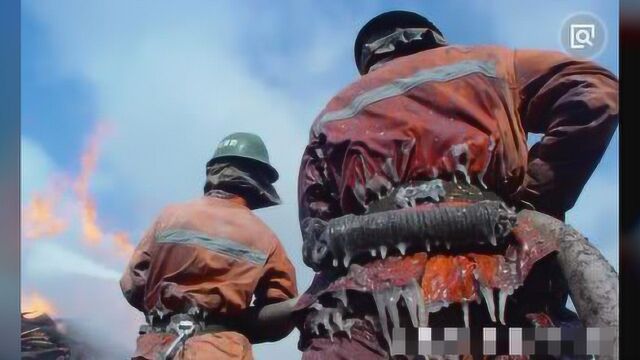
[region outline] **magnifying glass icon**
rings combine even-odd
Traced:
[[[591,46],[594,46],[593,42],[591,41],[592,35],[587,29],[580,29],[576,31],[575,35],[574,35],[577,42],[583,44],[587,44]]]

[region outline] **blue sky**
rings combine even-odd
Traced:
[[[510,47],[560,49],[559,34],[563,19],[577,11],[592,11],[608,26],[610,42],[596,61],[618,74],[618,4],[610,1],[418,1],[373,2],[364,0],[319,2],[293,0],[276,2],[258,1],[229,2],[217,1],[58,1],[24,1],[22,12],[22,138],[23,204],[57,174],[76,174],[80,168],[79,156],[97,123],[105,120],[113,125],[113,132],[103,140],[102,152],[91,189],[97,201],[100,225],[107,229],[129,231],[136,240],[164,204],[200,196],[205,163],[219,140],[230,131],[251,131],[262,135],[282,179],[276,184],[285,204],[259,213],[279,236],[297,268],[301,292],[308,286],[312,275],[301,260],[296,200],[296,183],[298,166],[312,120],[332,95],[358,77],[351,49],[356,32],[368,19],[388,9],[413,9],[435,21],[452,44],[499,44]],[[103,256],[106,247],[88,248],[82,244],[77,223],[61,237],[23,246],[23,288],[38,289],[53,300],[66,317],[93,317],[93,323],[106,327],[129,323],[113,341],[129,351],[133,345],[137,315],[121,299],[113,274],[122,271],[125,260]],[[567,220],[588,236],[618,268],[618,139],[617,132],[604,157]],[[296,332],[280,343],[255,346],[257,359],[280,355],[288,357],[296,346]],[[62,267],[37,266],[45,253],[60,257],[51,262],[71,262],[76,273]],[[106,308],[96,315],[93,304]]]

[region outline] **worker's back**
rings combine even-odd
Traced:
[[[313,209],[328,209],[332,206],[312,203],[318,199],[318,184],[323,183],[331,199],[319,199],[325,203],[337,203],[340,212],[320,217],[333,217],[342,213],[363,213],[370,202],[385,194],[398,183],[436,178],[467,180],[478,185],[486,184],[491,190],[508,199],[528,182],[531,187],[544,187],[545,196],[555,197],[555,204],[563,210],[570,206],[593,169],[604,143],[608,141],[617,123],[617,81],[611,73],[591,62],[574,60],[559,52],[509,49],[497,46],[444,46],[393,59],[369,72],[337,94],[315,120],[303,162],[300,180],[301,216],[315,215]],[[539,147],[541,159],[529,158],[526,132],[553,133]],[[535,178],[525,179],[529,164],[539,164]],[[590,136],[590,143],[578,143],[573,140],[574,133],[576,137]],[[580,84],[589,88],[589,92],[580,91]],[[576,112],[584,113],[576,123]],[[567,108],[566,104],[573,104],[573,111]],[[563,165],[556,169],[556,160]],[[597,108],[606,110],[601,112],[592,111]],[[567,177],[562,174],[571,174],[571,182]],[[316,173],[323,168],[324,174]]]
[[[237,313],[249,306],[264,271],[267,260],[272,254],[281,250],[281,245],[270,229],[246,207],[231,200],[205,197],[192,202],[171,206],[165,209],[159,218],[156,227],[156,242],[151,249],[153,255],[150,264],[145,300],[145,307],[152,310],[159,300],[169,309],[173,304],[187,305],[192,301],[203,310],[223,315]],[[257,301],[263,300],[265,289],[258,288]],[[290,294],[282,294],[281,300],[291,298]],[[289,289],[294,284],[282,284],[282,288]],[[278,265],[286,268],[292,266],[288,262]],[[189,310],[177,308],[172,310]]]
[[[191,202],[169,206],[163,210],[138,247],[121,282],[123,292],[131,304],[153,318],[149,323],[156,324],[176,314],[191,314],[206,321],[210,319],[223,325],[229,324],[236,315],[249,306],[254,295],[256,305],[291,299],[297,295],[295,272],[278,239],[264,223],[247,208],[239,197],[222,198],[205,196]],[[188,341],[183,351],[199,358],[209,358],[223,355],[227,358],[251,358],[250,345],[246,337],[236,331],[217,331],[192,337]],[[164,347],[172,335],[158,330],[142,336],[138,340],[137,356],[149,358]]]

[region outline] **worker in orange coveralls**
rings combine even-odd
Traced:
[[[130,304],[144,313],[148,323],[142,326],[133,359],[229,359],[252,359],[251,343],[280,340],[294,329],[288,317],[297,295],[295,271],[276,235],[251,211],[281,203],[279,197],[272,185],[278,178],[278,172],[270,165],[266,147],[258,136],[247,133],[235,133],[223,139],[212,158],[207,164],[207,179],[204,189],[204,196],[193,201],[166,207],[144,236],[134,253],[120,283],[124,295]],[[266,319],[261,314],[263,309],[278,307],[281,315]]]
[[[327,245],[316,247],[317,223],[324,223],[354,215],[373,214],[376,203],[410,182],[422,182],[428,197],[445,196],[443,183],[465,185],[493,193],[515,210],[534,209],[563,220],[604,153],[618,124],[618,80],[612,73],[593,62],[550,51],[510,49],[498,46],[461,46],[448,44],[439,29],[425,18],[412,12],[394,11],[377,16],[362,28],[355,43],[355,61],[361,77],[334,96],[314,121],[299,173],[299,213],[304,241],[304,261],[318,272],[313,283],[296,307],[304,315],[299,322],[301,337],[299,344],[304,359],[361,359],[390,358],[390,349],[383,336],[388,321],[398,322],[397,310],[398,294],[405,294],[405,307],[415,309],[429,315],[428,326],[496,326],[498,322],[515,326],[559,326],[576,323],[576,315],[566,309],[567,292],[549,256],[555,249],[524,235],[506,250],[458,256],[446,251],[457,244],[428,243],[426,249],[407,250],[406,244],[398,244],[398,250],[383,246],[365,249],[372,257],[325,259]],[[528,149],[527,133],[543,134],[540,141]],[[382,231],[384,221],[367,223]],[[498,305],[494,303],[494,289],[499,293]],[[414,283],[420,286],[419,294],[411,290]],[[357,296],[369,293],[369,302]],[[332,228],[346,232],[349,226]],[[387,282],[394,285],[384,288],[380,285]],[[498,269],[513,269],[499,274]],[[374,241],[363,237],[361,242]]]

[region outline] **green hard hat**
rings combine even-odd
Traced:
[[[233,158],[242,158],[257,162],[266,172],[269,179],[272,183],[278,181],[279,175],[275,168],[270,163],[267,149],[261,138],[255,134],[239,132],[227,136],[219,143],[212,158],[206,165],[209,166],[222,160]]]

